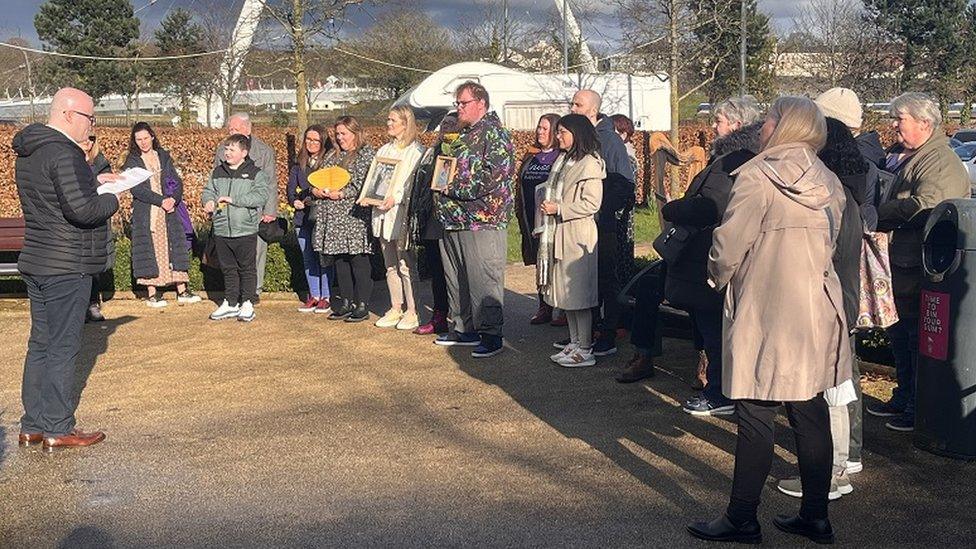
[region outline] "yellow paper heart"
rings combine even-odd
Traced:
[[[335,166],[321,169],[311,173],[308,177],[309,184],[314,187],[324,191],[336,191],[341,189],[349,183],[351,179],[350,173],[342,167]]]

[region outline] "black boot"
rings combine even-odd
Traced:
[[[697,538],[709,541],[744,543],[749,544],[759,544],[762,540],[761,528],[758,522],[750,521],[738,526],[733,524],[724,513],[721,517],[710,522],[697,522],[687,526],[688,532]]]
[[[351,314],[344,320],[347,322],[360,322],[365,320],[369,318],[369,311],[365,302],[360,302],[352,309]]]
[[[776,515],[773,521],[775,526],[779,529],[788,533],[806,537],[818,544],[833,544],[835,539],[831,524],[828,519],[809,520],[799,516]]]
[[[332,320],[343,320],[350,316],[353,310],[352,304],[349,300],[339,297],[332,301],[332,312],[327,319]]]
[[[91,303],[86,313],[86,322],[100,322],[106,320],[100,309],[100,303]]]

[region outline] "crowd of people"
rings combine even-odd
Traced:
[[[898,322],[888,328],[899,382],[891,401],[866,410],[900,433],[913,430],[921,263],[921,231],[928,211],[943,200],[970,196],[967,174],[948,144],[937,103],[922,93],[906,93],[890,103],[898,143],[885,152],[875,132],[862,133],[861,103],[852,90],[834,87],[814,99],[781,96],[764,110],[752,97],[733,97],[715,106],[711,158],[683,196],[661,207],[666,225],[654,245],[663,260],[636,292],[636,309],[626,322],[617,298],[632,269],[636,162],[631,139],[635,129],[627,116],[601,114],[601,95],[589,89],[575,93],[568,114],[544,114],[538,121],[534,146],[517,166],[512,138],[492,109],[486,88],[468,81],[455,90],[455,111],[444,118],[432,148],[421,145],[412,109],[393,107],[385,120],[389,142],[376,150],[365,141],[361,122],[350,116],[306,128],[286,187],[310,292],[298,310],[350,323],[368,320],[373,281],[370,255],[382,256],[390,304],[375,326],[435,336],[437,346],[471,346],[474,359],[502,353],[507,226],[514,213],[521,233],[523,262],[535,266],[538,309],[528,323],[566,325],[568,334],[550,360],[566,368],[586,367],[617,351],[617,328],[628,323],[636,353],[616,380],[626,384],[652,376],[659,349],[658,306],[663,302],[688,312],[703,356],[702,393],[687,399],[682,409],[695,416],[736,415],[738,430],[731,495],[727,509],[715,520],[688,525],[691,535],[713,541],[760,542],[757,508],[772,459],[774,417],[782,404],[796,436],[799,477],[780,481],[779,490],[802,499],[799,514],[775,518],[777,528],[821,542],[834,541],[826,503],[854,490],[849,477],[863,469],[860,389],[853,334],[862,311],[861,248],[871,235],[890,232],[890,269]],[[91,279],[108,269],[112,251],[106,222],[119,207],[114,193],[96,194],[96,186],[115,180],[92,132],[93,104],[82,91],[66,88],[55,95],[49,124],[28,126],[15,137],[17,184],[28,230],[19,264],[31,301],[32,330],[25,366],[20,442],[54,447],[94,445],[105,435],[75,430],[71,383],[86,305],[93,321],[101,317]],[[273,151],[254,135],[247,115],[233,115],[202,197],[226,290],[211,319],[253,320],[267,246],[257,234],[278,215]],[[200,301],[187,288],[187,252],[192,238],[178,170],[148,124],[133,126],[125,167],[146,167],[153,176],[132,189],[133,275],[148,291],[150,307],[165,306],[161,289],[175,284],[179,303]],[[419,261],[432,278],[432,315],[422,324],[415,289]],[[348,183],[325,187],[313,183],[312,174],[326,168],[347,175]],[[449,165],[446,186],[433,181]]]

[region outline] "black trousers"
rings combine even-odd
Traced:
[[[732,490],[727,515],[733,523],[738,524],[756,520],[761,493],[770,470],[774,449],[774,420],[781,402],[738,400],[736,404],[738,423],[738,432]],[[827,402],[821,393],[808,401],[784,403],[789,421],[795,435],[803,495],[799,514],[806,519],[825,519],[828,515],[828,495],[831,476],[833,451]]]
[[[373,288],[372,271],[371,263],[369,254],[359,254],[353,255],[343,254],[334,256],[334,262],[339,290],[339,296],[354,303],[368,303]]]
[[[46,436],[59,436],[71,432],[75,426],[74,414],[80,399],[76,392],[76,360],[80,351],[86,310],[89,305],[92,276],[79,274],[48,276],[35,276],[23,274],[22,278],[26,284],[30,303],[31,325],[22,383],[22,399],[24,414],[21,419],[21,431],[29,433],[42,433]]]
[[[601,340],[608,341],[615,341],[620,311],[620,306],[617,301],[617,297],[621,289],[621,283],[618,276],[617,265],[618,246],[616,233],[611,230],[599,229],[597,246],[598,264],[598,289],[600,305],[602,305],[602,317]]]
[[[424,240],[424,250],[426,263],[431,279],[431,286],[433,297],[433,310],[442,312],[446,315],[449,309],[448,294],[443,264],[438,240]]]
[[[225,292],[225,298],[229,305],[238,305],[248,301],[255,302],[257,294],[257,279],[256,256],[257,234],[238,237],[227,237],[215,236],[215,244],[221,270],[224,276]]]
[[[659,311],[659,307],[664,298],[664,282],[666,275],[666,265],[662,264],[656,273],[648,273],[636,282],[633,294],[635,299],[634,308],[631,320],[631,342],[640,353],[650,357],[657,357],[662,355],[662,331],[663,327]]]

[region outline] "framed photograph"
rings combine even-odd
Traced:
[[[389,196],[392,190],[393,182],[393,175],[400,160],[394,159],[378,157],[370,178],[365,183],[362,201],[367,204],[374,205],[381,205],[385,199]]]
[[[457,164],[457,158],[450,156],[437,156],[431,185],[432,190],[441,192],[445,191],[454,178]]]
[[[533,235],[538,235],[545,231],[545,216],[541,211],[541,206],[544,201],[547,200],[548,188],[547,182],[544,182],[537,185],[534,190],[535,208]]]

